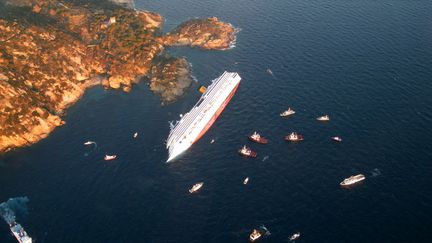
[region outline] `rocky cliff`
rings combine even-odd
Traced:
[[[145,11],[136,11],[107,3],[95,5],[91,2],[48,0],[0,0],[0,152],[34,143],[47,136],[54,128],[63,124],[62,115],[65,109],[76,102],[89,87],[101,84],[108,88],[119,89],[128,92],[134,83],[146,76],[149,81],[151,90],[161,96],[163,103],[172,102],[183,94],[191,83],[190,64],[183,58],[167,57],[163,52],[165,46],[177,46],[184,45],[212,50],[220,50],[228,48],[235,40],[235,30],[231,25],[221,22],[216,17],[205,19],[195,19],[184,23],[166,35],[162,35],[160,29],[164,20],[159,14]]]

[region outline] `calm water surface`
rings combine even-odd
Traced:
[[[56,130],[46,139],[31,147],[15,151],[0,158],[0,202],[16,196],[29,196],[28,215],[17,218],[37,242],[246,242],[252,228],[265,224],[273,234],[261,242],[286,242],[289,235],[296,231],[303,233],[300,242],[430,242],[432,235],[432,131],[430,127],[432,120],[432,2],[427,0],[402,1],[398,0],[365,1],[343,0],[327,1],[305,0],[217,0],[137,0],[136,7],[161,13],[166,19],[164,31],[168,31],[191,17],[216,16],[240,28],[236,48],[226,51],[204,51],[186,48],[168,50],[172,55],[186,56],[193,65],[193,73],[198,81],[185,97],[172,105],[160,106],[159,98],[151,94],[144,83],[135,86],[131,93],[95,88],[88,91],[83,99],[67,111],[66,125]],[[238,71],[243,79],[237,93],[220,118],[204,137],[176,162],[165,165],[167,154],[163,144],[169,132],[168,121],[178,119],[178,115],[188,111],[198,98],[197,87],[220,75],[225,70]],[[343,190],[337,185],[344,178],[357,173],[366,174],[366,183],[351,190]],[[266,146],[250,144],[245,136],[257,129],[272,141]],[[256,159],[243,159],[236,154],[236,149],[247,143],[259,153]],[[304,134],[306,140],[298,144],[286,144],[281,138],[292,130]],[[15,242],[4,223],[0,223],[0,242]],[[186,190],[197,181],[205,181],[204,189],[192,197]],[[281,119],[277,115],[289,105],[298,112],[291,119]],[[317,123],[314,119],[321,114],[329,114],[332,120],[326,124]],[[90,139],[99,143],[95,150],[82,146],[83,142]],[[103,156],[114,152],[119,158],[105,163]],[[334,143],[328,138],[337,134],[345,140],[339,144]],[[241,183],[246,175],[251,178],[248,186]],[[136,130],[140,134],[136,140],[131,137]],[[213,145],[208,142],[213,138],[217,141]],[[269,67],[275,76],[266,72]]]

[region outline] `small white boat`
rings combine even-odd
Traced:
[[[84,145],[88,145],[95,144],[95,142],[93,141],[88,141],[84,143]]]
[[[137,138],[138,134],[136,131],[133,136],[135,138]]]
[[[285,140],[288,141],[295,142],[304,140],[304,139],[303,135],[299,134],[295,133],[297,132],[292,132],[292,133],[286,136],[285,135]]]
[[[323,115],[325,116],[321,116],[316,119],[319,121],[329,121],[330,119],[328,115]]]
[[[212,139],[210,142],[212,145],[215,141],[215,139]]]
[[[196,192],[201,189],[204,183],[202,182],[200,182],[198,183],[194,185],[193,185],[191,189],[189,189],[189,192],[192,193]]]
[[[254,229],[250,235],[249,239],[250,239],[251,242],[254,242],[259,239],[262,235],[258,230]]]
[[[115,155],[105,155],[104,160],[106,160],[107,161],[116,159],[117,156]]]
[[[362,181],[365,180],[365,176],[362,174],[357,174],[359,175],[351,176],[350,177],[343,180],[340,184],[342,187],[347,187],[353,185]]]
[[[285,117],[295,114],[295,111],[293,110],[289,107],[288,110],[285,111],[281,113],[280,114],[281,117]]]
[[[300,232],[296,232],[298,233],[295,233],[291,236],[289,238],[290,241],[294,241],[300,238]]]
[[[249,180],[249,177],[246,177],[243,182],[244,185],[247,185]]]
[[[270,75],[274,76],[274,75],[271,69],[269,68],[268,67],[267,71]]]
[[[31,243],[33,242],[32,239],[27,233],[21,225],[15,222],[12,222],[10,226],[10,229],[12,233],[19,243]]]
[[[337,136],[333,137],[331,137],[331,139],[337,142],[342,142],[342,138]]]

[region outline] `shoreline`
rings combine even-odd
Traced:
[[[165,47],[187,46],[200,48],[206,50],[224,50],[235,41],[237,33],[232,25],[220,21],[215,17],[204,19],[193,19],[185,22],[166,34],[160,34],[164,19],[161,15],[143,10],[127,9],[121,7],[103,8],[75,5],[58,0],[53,0],[57,5],[48,4],[41,0],[28,0],[20,2],[20,6],[5,6],[22,11],[23,17],[29,10],[36,20],[27,18],[10,20],[0,16],[0,49],[6,50],[0,53],[0,90],[3,95],[0,96],[0,125],[0,154],[17,148],[31,145],[47,137],[57,127],[66,124],[62,119],[67,109],[81,99],[87,89],[101,84],[104,88],[121,89],[128,93],[134,84],[140,82],[145,76],[149,81],[149,87],[152,92],[161,96],[162,103],[171,103],[180,98],[193,82],[190,63],[183,58],[165,56]],[[39,19],[46,19],[53,24],[40,26]]]

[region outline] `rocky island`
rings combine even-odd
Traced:
[[[15,148],[29,145],[46,137],[53,129],[63,124],[62,117],[64,111],[81,97],[87,88],[98,85],[127,92],[131,90],[133,84],[143,79],[148,80],[150,89],[161,97],[163,103],[172,102],[182,95],[191,84],[190,65],[185,58],[170,57],[163,52],[166,46],[188,46],[211,50],[223,50],[229,48],[235,40],[236,30],[229,24],[220,21],[215,17],[187,21],[164,36],[161,31],[163,19],[158,13],[134,10],[108,2],[95,4],[91,1],[31,0],[0,0],[0,153]]]

